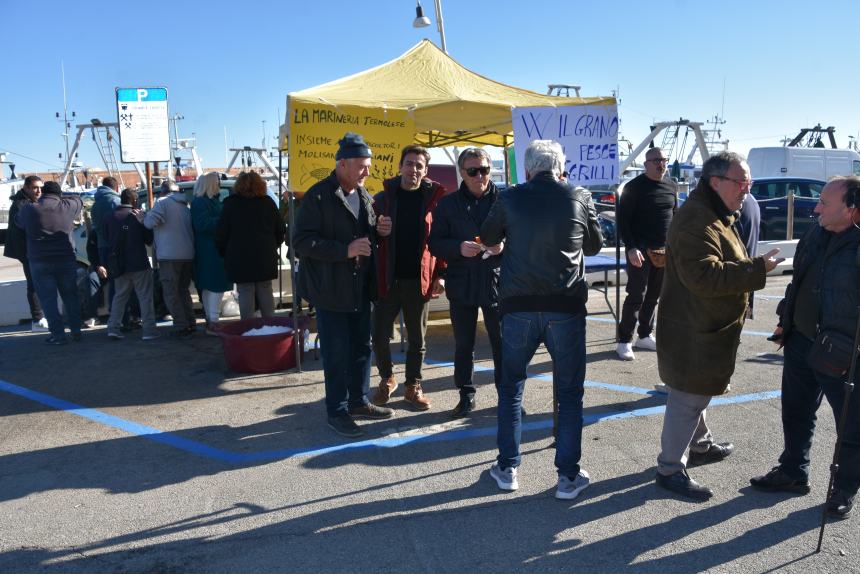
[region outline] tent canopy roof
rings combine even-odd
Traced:
[[[339,106],[349,105],[374,108],[404,109],[412,114],[417,132],[415,141],[430,146],[441,146],[465,143],[504,146],[513,142],[511,115],[512,107],[567,106],[588,104],[599,105],[615,103],[612,97],[571,98],[545,95],[500,83],[470,71],[425,39],[395,60],[368,70],[318,86],[288,94],[288,118],[294,102],[301,102]]]

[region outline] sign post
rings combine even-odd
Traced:
[[[170,161],[168,106],[167,89],[163,87],[152,87],[148,88],[116,88],[116,97],[121,155],[121,159],[123,163]],[[150,209],[153,204],[153,195],[150,168],[147,162],[147,190]]]

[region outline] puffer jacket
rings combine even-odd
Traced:
[[[587,191],[575,189],[568,184],[557,181],[549,171],[536,175],[526,183],[506,189],[499,196],[481,228],[481,240],[487,246],[497,245],[505,239],[500,278],[500,312],[535,311],[577,313],[584,313],[588,294],[588,287],[584,276],[583,255],[593,255],[599,252],[603,239],[591,197]]]
[[[807,273],[812,272],[816,261],[821,261],[821,272],[813,288],[818,294],[819,314],[819,332],[835,331],[850,338],[854,338],[860,303],[860,229],[853,227],[837,235],[815,224],[799,242],[794,256],[792,282],[787,286],[785,296],[778,306],[777,310],[785,339],[794,328],[793,320],[798,288]]]
[[[694,190],[673,218],[667,238],[667,263],[662,287],[657,324],[657,350],[659,374],[664,383],[674,389],[698,395],[715,396],[726,392],[735,367],[736,355],[745,318],[749,293],[765,287],[766,271],[763,257],[749,258],[744,244],[733,224],[735,217],[711,188]]]

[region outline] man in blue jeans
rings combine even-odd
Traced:
[[[395,415],[391,409],[372,404],[368,398],[371,348],[371,302],[376,296],[376,289],[373,254],[377,236],[391,234],[391,219],[375,216],[371,197],[363,185],[370,172],[372,152],[360,135],[349,132],[339,141],[335,170],[308,190],[296,217],[291,244],[300,258],[297,283],[300,296],[313,304],[317,311],[317,326],[323,362],[327,424],[334,432],[349,438],[359,437],[364,433],[353,419],[387,419]]]
[[[502,319],[502,375],[498,390],[498,457],[490,472],[501,490],[518,489],[517,468],[520,463],[521,405],[528,364],[541,342],[545,343],[553,362],[553,386],[559,404],[555,463],[558,474],[557,499],[573,500],[589,484],[589,474],[580,467],[582,424],[582,404],[585,369],[585,318],[588,287],[584,277],[583,256],[597,254],[603,240],[590,194],[558,180],[565,167],[565,156],[559,143],[547,140],[534,140],[526,150],[524,160],[527,182],[502,191],[481,228],[482,243],[493,248],[505,240],[501,270],[499,294]]]
[[[39,201],[25,206],[17,215],[17,225],[25,231],[27,242],[27,252],[35,289],[46,316],[51,336],[44,342],[54,345],[67,344],[64,319],[60,313],[57,298],[58,290],[62,298],[73,340],[81,339],[81,320],[76,278],[77,263],[72,235],[75,219],[81,215],[82,201],[78,196],[62,198],[61,187],[55,182],[45,182]]]

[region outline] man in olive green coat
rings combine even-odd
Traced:
[[[657,327],[657,352],[660,378],[669,387],[656,480],[657,485],[686,497],[703,500],[713,496],[711,489],[698,484],[687,475],[686,466],[717,462],[730,454],[734,448],[731,443],[715,443],[706,424],[706,409],[712,396],[726,393],[733,371],[750,292],[765,287],[766,275],[780,262],[775,249],[760,257],[750,258],[733,224],[751,184],[749,168],[743,156],[732,152],[721,152],[711,157],[704,165],[700,182],[673,219],[667,236],[667,266],[661,293]],[[685,454],[690,448],[689,463]]]

